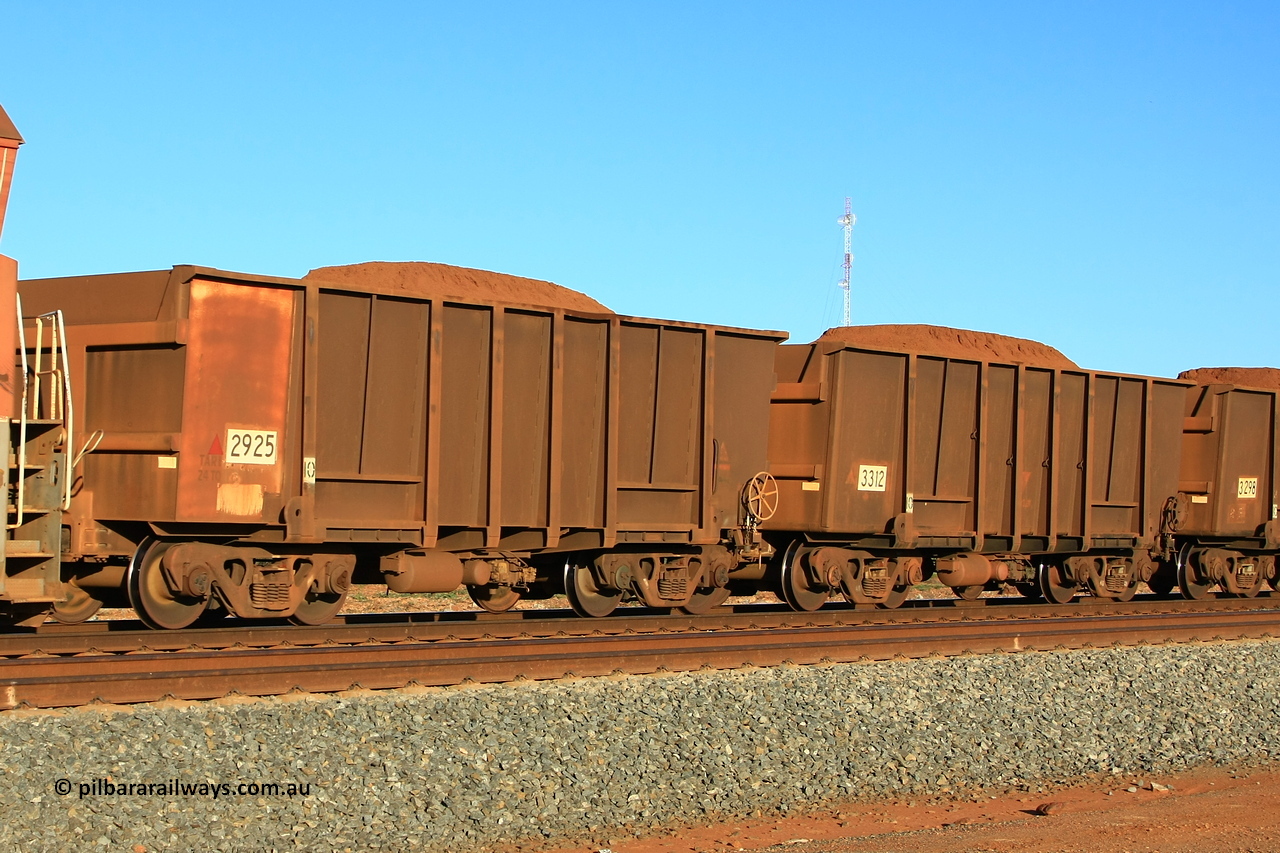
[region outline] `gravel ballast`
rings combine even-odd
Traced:
[[[472,850],[528,838],[608,837],[661,825],[792,810],[826,802],[981,787],[1030,787],[1101,773],[1155,773],[1214,763],[1265,760],[1280,753],[1280,641],[1238,641],[1213,644],[984,655],[856,664],[602,678],[423,690],[0,714],[6,780],[0,795],[0,849],[220,850]],[[280,791],[244,788],[279,783]]]

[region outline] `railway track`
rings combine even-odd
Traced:
[[[134,622],[107,622],[68,626],[48,625],[36,630],[0,636],[0,709],[79,706],[96,702],[122,704],[172,699],[210,699],[232,694],[255,695],[432,686],[629,673],[804,664],[974,653],[1257,638],[1280,634],[1280,595],[1251,599],[1139,599],[1123,604],[1083,601],[1052,607],[989,599],[976,602],[916,601],[893,611],[833,607],[809,614],[754,604],[694,618],[641,610],[589,621],[560,611],[519,611],[505,614],[447,613],[356,615],[316,628],[247,622],[168,632],[147,630]]]

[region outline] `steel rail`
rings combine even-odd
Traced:
[[[468,639],[569,634],[586,635],[753,628],[786,628],[801,625],[829,625],[1017,619],[1072,618],[1090,615],[1127,615],[1280,610],[1280,597],[1247,599],[1226,598],[1197,601],[1153,597],[1124,603],[1107,603],[1085,598],[1065,605],[1026,604],[1017,599],[921,600],[893,610],[832,605],[810,613],[797,613],[782,605],[740,605],[699,616],[685,616],[638,608],[624,609],[605,619],[584,619],[568,610],[531,610],[494,614],[479,611],[363,614],[351,614],[321,626],[298,626],[281,621],[249,620],[224,622],[213,626],[172,631],[154,631],[131,619],[64,625],[53,623],[0,636],[0,658],[35,655],[260,647],[283,645],[359,644],[416,640]]]
[[[603,620],[543,619],[541,636],[530,631],[533,620],[409,623],[378,638],[385,624],[324,626],[352,631],[348,643],[329,638],[311,645],[264,635],[261,644],[201,649],[197,644],[166,652],[136,645],[118,652],[39,653],[0,660],[0,708],[73,706],[99,702],[124,704],[165,699],[210,699],[230,694],[277,695],[292,691],[335,692],[358,688],[377,689],[629,673],[802,664],[1147,643],[1151,644],[1266,637],[1280,632],[1280,609],[1273,603],[1233,604],[1219,607],[1127,608],[1033,608],[1034,618],[1007,608],[923,609],[919,612],[835,610],[804,614],[770,611],[675,619],[647,615]],[[155,641],[168,632],[138,632]],[[282,629],[292,639],[297,628]]]

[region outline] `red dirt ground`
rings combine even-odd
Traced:
[[[304,276],[304,280],[318,280],[383,292],[426,297],[452,297],[463,301],[500,302],[561,308],[592,313],[612,313],[606,306],[580,292],[549,282],[482,270],[425,262],[368,262],[352,265],[323,267],[311,270]]]
[[[644,839],[622,838],[565,846],[531,844],[511,848],[530,853],[686,853],[733,851],[764,851],[792,853],[938,853],[954,851],[1007,851],[1014,853],[1239,853],[1280,850],[1280,764],[1262,768],[1212,769],[1163,776],[1123,776],[1043,793],[1014,793],[951,799],[945,797],[847,805],[800,817],[758,819],[704,828],[674,828]],[[1035,815],[1036,807],[1054,802],[1049,815]]]
[[[1250,387],[1280,390],[1280,369],[1267,367],[1250,368],[1230,367],[1207,367],[1180,372],[1178,379],[1188,379],[1201,383],[1225,383]]]
[[[869,349],[913,352],[954,358],[1025,364],[1064,369],[1074,369],[1078,366],[1055,348],[1035,341],[996,334],[938,326],[910,324],[836,327],[829,329],[820,336],[819,341],[838,341]]]

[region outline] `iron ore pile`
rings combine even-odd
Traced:
[[[1197,765],[1269,759],[1280,750],[1280,643],[1248,642],[1005,654],[858,664],[604,678],[345,695],[15,712],[0,715],[0,743],[6,756],[6,784],[0,791],[0,846],[9,849],[185,850],[195,837],[209,850],[475,850],[550,837],[598,843],[675,824],[784,813],[810,804],[952,791],[1030,789],[1097,774],[1159,773]],[[236,794],[237,785],[299,785],[294,796]],[[178,785],[197,786],[192,794],[169,794]],[[145,783],[167,786],[164,793],[146,793]]]

